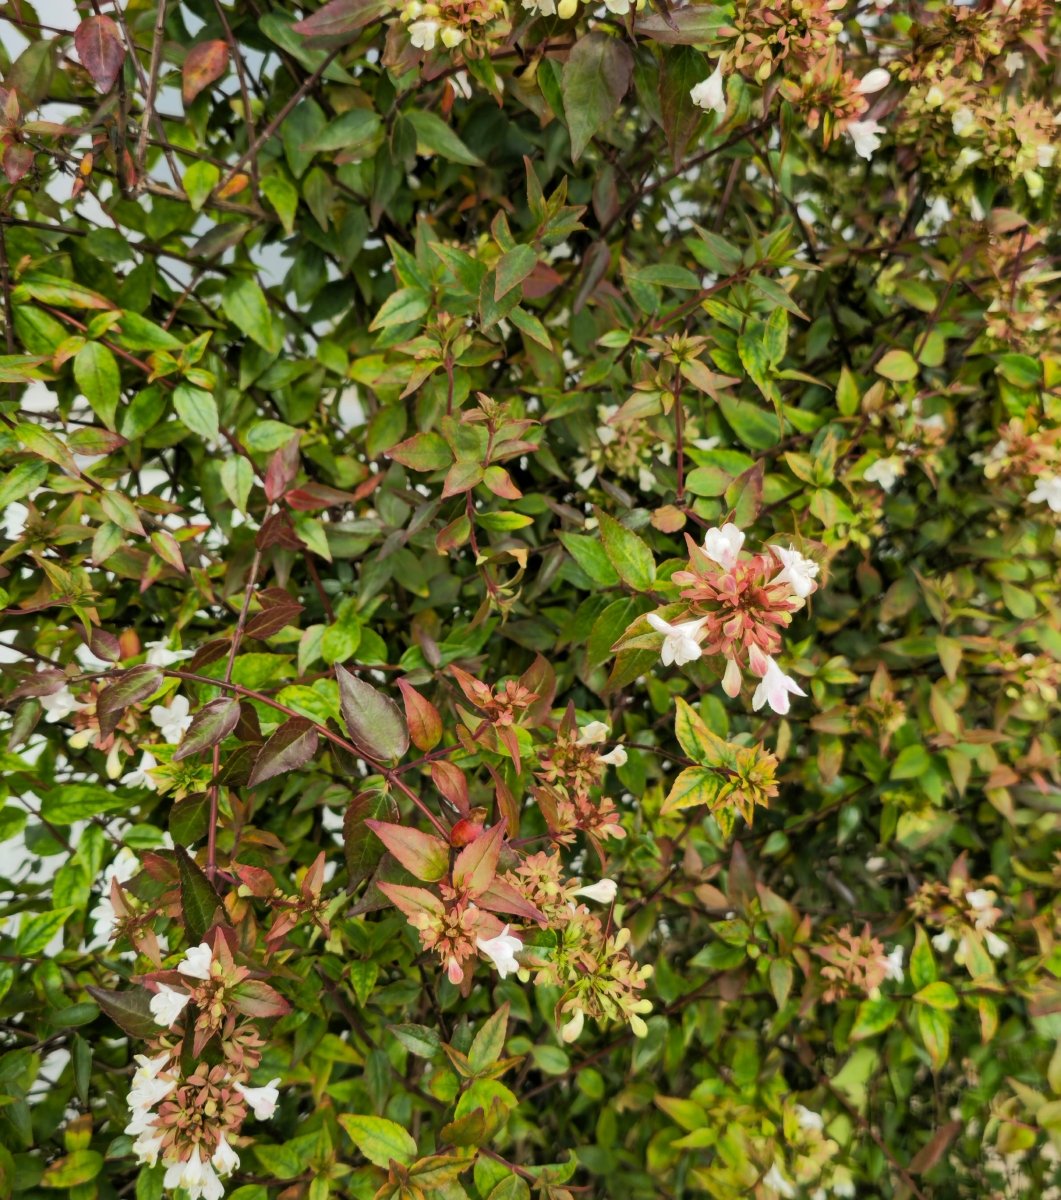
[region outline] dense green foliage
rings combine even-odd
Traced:
[[[130,0],[55,28],[46,3],[3,4],[0,394],[4,882],[0,955],[0,1199],[68,1190],[74,1200],[190,1198],[480,1200],[583,1196],[946,1200],[1061,1196],[1061,854],[1058,756],[1061,349],[1054,268],[1056,16],[1048,1],[731,0],[685,5],[492,0],[334,0],[317,10],[278,0]]]

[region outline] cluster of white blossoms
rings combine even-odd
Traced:
[[[611,732],[609,727],[605,722],[597,721],[592,721],[580,729],[576,745],[583,747],[587,747],[600,744],[608,740]],[[598,761],[605,765],[617,767],[624,766],[629,756],[620,741],[609,753],[597,755]]]
[[[540,16],[557,16],[563,20],[571,19],[578,11],[580,0],[522,0],[523,8],[534,12]],[[604,0],[604,7],[614,15],[625,16],[633,10],[640,11],[645,8],[647,0]]]
[[[965,892],[965,900],[969,907],[973,925],[977,933],[981,935],[986,950],[994,958],[1002,958],[1008,950],[1008,944],[993,931],[993,927],[1002,915],[1001,909],[996,906],[997,895],[993,890],[978,888]],[[966,936],[952,932],[948,927],[931,938],[933,946],[941,953],[948,953],[957,941],[954,957],[957,965],[964,965],[967,959],[969,946]]]
[[[789,712],[790,696],[806,694],[791,676],[783,671],[774,657],[781,648],[780,631],[818,587],[819,565],[792,546],[768,545],[763,553],[742,555],[745,534],[732,522],[706,531],[702,547],[688,540],[691,558],[688,569],[675,572],[670,579],[682,588],[681,598],[689,603],[690,616],[674,622],[652,612],[645,617],[650,628],[664,637],[659,651],[663,664],[682,666],[708,655],[720,655],[727,661],[722,681],[723,690],[732,698],[740,694],[744,664],[758,681],[751,701],[754,711],[767,705],[780,716]]]
[[[134,1138],[133,1151],[141,1165],[155,1166],[160,1160],[165,1167],[164,1188],[185,1190],[191,1200],[222,1200],[225,1179],[239,1167],[241,1161],[232,1143],[250,1111],[258,1121],[272,1118],[279,1100],[278,1078],[256,1088],[243,1081],[261,1057],[245,1038],[235,1067],[226,1060],[213,1066],[198,1061],[189,1073],[182,1068],[181,1041],[173,1046],[167,1032],[155,1043],[159,1053],[135,1057],[138,1065],[128,1097],[130,1120],[124,1131]],[[195,998],[196,989],[227,983],[226,967],[206,942],[188,949],[175,970],[188,981],[188,992],[158,983],[149,1008],[156,1023],[167,1031],[180,1021],[187,1005]]]

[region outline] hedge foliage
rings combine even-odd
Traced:
[[[3,759],[0,961],[0,1200],[68,1191],[73,1200],[221,1200],[518,1200],[539,1197],[969,1200],[1061,1196],[1061,857],[1058,749],[1061,352],[1055,212],[1058,14],[1049,0],[726,0],[716,3],[549,0],[276,0],[79,3],[76,21],[23,1],[0,6],[0,237]]]

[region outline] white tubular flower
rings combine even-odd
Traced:
[[[855,90],[859,93],[865,95],[876,93],[887,87],[891,80],[890,72],[882,66],[871,70],[861,79]]]
[[[821,1132],[824,1128],[824,1121],[821,1115],[801,1105],[797,1105],[795,1109],[798,1122],[801,1129]]]
[[[610,732],[610,727],[607,723],[599,721],[592,721],[580,729],[576,745],[584,747],[601,743],[608,739]]]
[[[606,765],[617,767],[623,766],[628,760],[627,752],[624,746],[617,744],[611,751],[606,754],[598,755],[598,761]]]
[[[770,549],[783,566],[773,582],[786,582],[796,596],[805,599],[817,589],[816,579],[820,569],[818,563],[804,556],[791,545],[787,550],[771,544]]]
[[[974,889],[966,892],[965,897],[968,904],[975,910],[980,910],[993,907],[996,897],[996,893],[989,889]]]
[[[1061,476],[1044,474],[1036,479],[1035,486],[1028,496],[1028,500],[1033,503],[1046,503],[1053,512],[1061,514]]]
[[[902,983],[905,977],[903,968],[904,956],[904,948],[900,945],[896,945],[885,958],[885,978],[891,980]]]
[[[1006,56],[1003,63],[1004,68],[1009,76],[1013,76],[1017,71],[1023,69],[1026,65],[1026,61],[1023,54],[1019,51],[1010,51]]]
[[[577,1009],[570,1019],[562,1026],[560,1032],[562,1041],[569,1044],[575,1042],[580,1035],[584,1027],[585,1017],[583,1010]]]
[[[763,1178],[762,1183],[769,1189],[788,1200],[796,1196],[796,1187],[782,1175],[775,1162]]]
[[[211,1158],[211,1162],[219,1176],[224,1177],[238,1169],[240,1164],[240,1158],[230,1145],[223,1132],[219,1135],[218,1144]]]
[[[966,106],[961,106],[952,115],[952,128],[955,136],[962,137],[976,125],[975,112]]]
[[[145,1130],[139,1134],[133,1144],[132,1149],[140,1165],[155,1166],[162,1146],[162,1135],[151,1130]]]
[[[766,703],[777,715],[786,715],[790,707],[789,695],[805,696],[806,694],[793,679],[782,671],[774,659],[768,657],[766,672],[756,688],[752,701],[753,710],[758,711]]]
[[[493,963],[499,975],[503,979],[519,970],[519,964],[515,954],[523,947],[519,938],[509,933],[510,926],[506,924],[500,934],[490,939],[476,938],[477,949]]]
[[[706,111],[712,111],[721,117],[725,114],[727,104],[722,70],[723,60],[720,58],[713,73],[709,78],[694,86],[690,91],[690,97],[695,105]]]
[[[557,9],[557,14],[562,20],[567,20],[573,17],[577,10],[578,4],[578,0],[560,0]]]
[[[594,884],[585,886],[577,890],[574,894],[604,904],[608,904],[615,900],[618,888],[615,880],[604,878]]]
[[[257,1087],[246,1086],[238,1082],[234,1084],[235,1089],[239,1092],[251,1109],[256,1119],[261,1120],[268,1120],[274,1115],[279,1097],[278,1085],[281,1077],[276,1077],[263,1086]]]
[[[703,549],[706,556],[726,570],[730,570],[736,565],[745,537],[744,533],[733,523],[727,523],[720,527],[709,529],[705,535]]]
[[[408,30],[413,47],[427,51],[434,50],[436,42],[436,37],[440,28],[439,23],[433,20],[424,20],[414,22],[408,26]]]
[[[194,651],[188,650],[175,650],[170,648],[168,640],[158,640],[145,643],[145,648],[147,649],[146,664],[165,668],[194,656]]]
[[[451,49],[459,45],[464,40],[464,34],[462,30],[454,26],[446,26],[441,29],[440,39],[445,47]]]
[[[177,991],[164,984],[159,984],[159,990],[151,999],[149,1007],[152,1015],[158,1024],[166,1028],[171,1028],[177,1021],[191,998],[189,994]]]
[[[213,961],[213,951],[207,943],[203,942],[196,946],[187,950],[184,959],[178,964],[176,969],[185,976],[205,981],[211,977],[211,968]]]
[[[119,781],[123,786],[148,789],[146,790],[157,791],[158,784],[150,772],[158,765],[157,761],[150,752],[144,750],[138,766],[121,777]]]
[[[680,666],[702,657],[702,648],[695,636],[706,622],[706,618],[683,622],[673,625],[665,621],[656,614],[647,614],[647,621],[653,629],[665,635],[661,650],[661,659],[665,666],[673,664]]]
[[[151,720],[160,730],[165,741],[170,744],[178,744],[192,721],[189,702],[183,695],[177,694],[173,698],[169,706],[155,705],[150,710]]]
[[[886,491],[890,492],[898,480],[905,472],[905,461],[897,455],[893,455],[876,460],[864,473],[863,478],[866,482],[879,484]]]
[[[999,958],[1004,956],[1008,949],[1008,944],[1001,938],[991,930],[986,930],[983,934],[986,949],[991,956],[995,958]]]
[[[934,948],[941,953],[949,952],[954,940],[952,933],[946,929],[934,935],[930,940]]]
[[[946,96],[943,90],[937,85],[932,85],[927,92],[925,96],[925,103],[928,108],[940,108],[945,102]]]
[[[38,700],[44,712],[46,722],[55,723],[64,719],[68,716],[83,709],[87,706],[76,700],[68,686],[64,686],[59,690],[47,696],[38,697]]]
[[[853,141],[856,154],[867,160],[872,159],[873,155],[880,145],[880,135],[885,131],[885,127],[873,119],[863,121],[850,121],[846,127],[846,131]]]

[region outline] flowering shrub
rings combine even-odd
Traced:
[[[1056,6],[1036,0],[738,0],[670,5],[631,0],[329,0],[325,2],[3,6],[0,219],[4,793],[0,821],[5,880],[0,975],[0,1198],[68,1191],[73,1199],[566,1200],[582,1196],[938,1200],[1061,1196],[1061,782],[1058,759],[1061,346],[1056,306]]]

